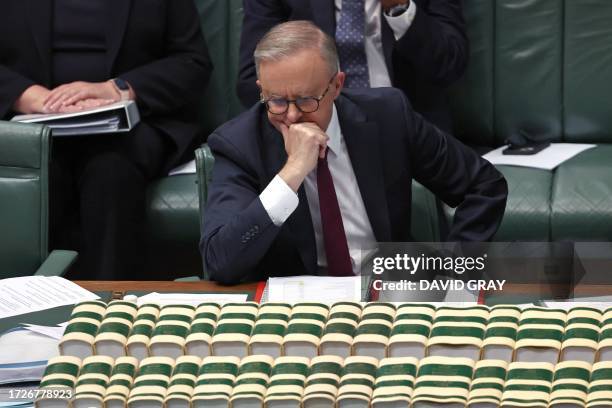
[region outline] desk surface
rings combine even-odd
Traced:
[[[119,290],[126,291],[130,290],[147,291],[195,291],[218,292],[240,292],[256,290],[259,283],[251,283],[228,286],[220,285],[214,282],[208,281],[75,281],[75,283],[84,288],[91,291],[115,291]]]
[[[262,283],[250,283],[231,286],[220,285],[214,282],[206,281],[191,281],[187,282],[165,281],[75,281],[78,285],[93,292],[113,292],[113,298],[119,298],[129,291],[186,292],[190,293],[199,292],[259,292],[264,289]],[[563,285],[537,284],[515,284],[508,283],[505,287],[503,293],[509,295],[525,294],[532,296],[538,294],[544,298],[557,297],[553,294],[559,294],[567,291],[567,286]],[[578,285],[574,290],[574,295],[578,297],[607,296],[612,295],[612,285]],[[486,295],[494,295],[495,293],[490,292]]]
[[[107,281],[75,281],[76,284],[92,292],[111,292],[114,299],[122,298],[128,291],[157,292],[181,292],[185,293],[208,292],[240,293],[249,292],[256,293],[255,298],[259,298],[260,293],[263,289],[262,283],[252,283],[229,286],[220,285],[214,282],[208,281]]]

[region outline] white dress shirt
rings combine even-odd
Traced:
[[[377,244],[356,179],[340,126],[335,105],[334,106],[331,120],[325,133],[329,136],[327,157],[329,169],[331,173],[345,231],[353,272],[359,275],[362,259],[362,250],[369,251],[376,248]],[[297,207],[299,202],[298,196],[285,182],[278,174],[259,196],[263,206],[275,225],[281,226]],[[317,170],[316,168],[304,179],[304,185],[315,235],[317,254],[317,262],[319,267],[326,267],[327,263],[323,237],[317,185]]]
[[[382,11],[380,0],[365,0],[364,4],[365,14],[365,50],[368,67],[370,83],[370,87],[388,87],[392,86],[389,75],[384,56],[382,43],[381,16]],[[416,5],[414,1],[410,1],[410,6],[403,14],[393,17],[383,14],[392,30],[396,41],[400,39],[410,27],[415,17],[417,10]],[[336,22],[339,19],[342,6],[342,0],[335,0],[335,12]]]

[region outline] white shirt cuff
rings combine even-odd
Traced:
[[[387,21],[393,32],[394,36],[397,42],[405,34],[412,24],[416,15],[417,7],[415,1],[411,0],[408,8],[405,12],[400,15],[395,17],[389,16],[383,12]]]
[[[299,203],[299,199],[297,195],[280,176],[276,175],[273,179],[259,196],[261,203],[275,226],[281,226],[297,207]]]

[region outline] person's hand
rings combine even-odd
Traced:
[[[50,93],[48,89],[40,85],[32,85],[24,91],[16,101],[13,106],[13,111],[24,114],[46,113],[43,108],[44,102]]]
[[[116,100],[108,99],[104,99],[92,98],[79,101],[77,103],[69,105],[61,105],[56,113],[70,113],[77,112],[85,110],[92,109],[114,103]]]
[[[307,174],[311,172],[315,167],[319,158],[324,158],[327,146],[327,142],[329,138],[325,132],[313,123],[296,123],[288,127],[283,124],[280,125],[288,158],[286,164],[278,174],[296,193]]]
[[[100,100],[109,100],[113,102],[117,102],[121,99],[119,93],[110,81],[94,83],[90,82],[78,81],[66,84],[57,87],[50,92],[44,102],[43,111],[48,112],[61,112],[67,109],[73,109],[65,107],[72,105],[78,106],[78,102],[91,99]]]
[[[383,11],[387,11],[394,7],[398,5],[405,5],[410,3],[410,0],[380,0]]]

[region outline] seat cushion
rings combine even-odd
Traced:
[[[544,170],[511,166],[497,166],[498,170],[503,174],[508,183],[509,192],[505,215],[500,228],[493,239],[497,241],[512,241],[517,240],[540,241],[548,241],[550,229],[550,206],[549,202],[553,176],[552,172]]]
[[[507,203],[503,220],[498,231],[493,238],[494,241],[548,241],[550,234],[550,193],[552,186],[553,173],[549,171],[513,166],[495,166],[503,174],[507,181],[509,190]],[[452,220],[455,210],[445,205],[444,210],[448,223],[452,226]]]
[[[184,174],[161,178],[150,185],[147,194],[146,212],[148,252],[146,269],[149,275],[142,279],[169,279],[186,276],[202,275],[202,265],[198,245],[200,235],[199,222],[199,204],[197,178],[196,174]]]
[[[195,174],[184,174],[162,178],[156,181],[149,186],[147,202],[147,215],[149,232],[156,240],[165,241],[198,242],[199,238],[199,202],[197,184],[197,178]]]
[[[612,240],[612,145],[606,144],[586,151],[559,166],[556,170],[553,185],[551,203],[552,212],[551,229],[551,240],[562,240],[603,241]]]

